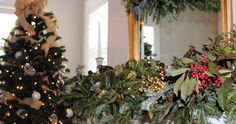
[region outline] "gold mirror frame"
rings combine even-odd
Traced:
[[[140,33],[139,29],[141,24],[135,20],[134,14],[132,12],[128,12],[128,30],[129,36],[128,45],[128,59],[136,59],[136,60],[140,59],[140,45],[138,42],[140,37]],[[221,0],[220,4],[221,4],[221,23],[221,32],[232,32],[233,30],[233,15],[232,0]],[[226,37],[226,41],[227,39],[229,40],[231,39],[231,35],[228,35],[228,37]]]

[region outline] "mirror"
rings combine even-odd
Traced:
[[[155,56],[152,57],[156,59],[160,60],[170,66],[173,56],[180,57],[188,50],[189,45],[194,45],[197,49],[201,49],[201,47],[203,43],[208,41],[208,37],[214,38],[218,33],[220,29],[219,26],[219,18],[218,14],[213,13],[209,13],[201,11],[194,11],[188,10],[182,13],[181,13],[179,17],[175,21],[171,22],[166,21],[166,19],[162,19],[158,25],[154,22],[152,22],[152,18],[148,18],[146,22],[144,24],[142,29],[141,52],[141,58],[144,58],[145,50],[145,43],[152,45],[152,52]]]
[[[147,14],[152,16],[154,22],[158,22],[160,24],[158,25],[153,24],[151,19],[148,19],[147,21],[141,29],[141,31],[138,30],[136,34],[130,32],[129,37],[140,36],[141,41],[137,41],[141,45],[131,46],[128,54],[136,53],[140,54],[140,57],[134,56],[133,58],[137,59],[144,58],[145,49],[145,42],[149,43],[153,46],[152,51],[157,56],[153,57],[162,61],[167,64],[170,64],[172,56],[176,56],[179,57],[183,55],[188,48],[189,45],[194,45],[197,49],[201,49],[202,44],[208,41],[208,38],[213,38],[221,32],[233,32],[233,14],[232,12],[235,5],[235,0],[222,0],[218,1],[208,1],[203,5],[195,2],[195,1],[188,3],[184,3],[178,6],[179,3],[175,3],[176,6],[181,7],[181,6],[185,9],[175,9],[178,11],[176,12],[170,9],[165,9],[166,8],[176,8],[171,5],[167,3],[158,4],[154,4],[150,1],[145,1],[138,3],[133,3],[127,4],[129,12],[135,13],[135,16],[146,16]],[[169,23],[164,20],[169,17],[172,18],[178,17],[176,22]],[[224,39],[228,41],[232,41],[232,34],[228,34]],[[216,12],[220,9],[221,12],[218,14],[208,13],[211,12]],[[133,52],[131,48],[135,49],[138,47],[137,51]],[[196,7],[194,11],[190,11],[191,9],[186,8],[192,8]],[[150,8],[158,6],[160,7],[155,9],[150,9]],[[133,23],[134,27],[137,25],[134,21]],[[129,40],[131,43],[136,41]],[[138,18],[138,22],[140,23],[140,18]],[[129,28],[132,28],[132,26],[129,25]],[[208,9],[212,10],[214,11],[208,11]],[[170,1],[173,3],[176,1]],[[130,19],[129,15],[127,19]],[[163,12],[162,10],[167,10]],[[212,4],[208,3],[212,2]],[[138,25],[142,25],[142,23]],[[204,9],[202,8],[207,7]]]

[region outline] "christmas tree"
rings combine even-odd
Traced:
[[[60,91],[64,88],[64,83],[63,79],[66,70],[63,64],[66,59],[63,55],[66,47],[58,45],[57,41],[61,38],[57,34],[57,29],[56,20],[53,13],[47,13],[42,11],[47,2],[46,0],[16,0],[15,7],[17,8],[15,13],[18,17],[16,25],[12,30],[9,37],[5,40],[6,42],[4,47],[3,47],[5,54],[0,57],[1,61],[0,68],[0,93],[1,91],[0,100],[0,120],[6,124],[20,123],[27,124],[33,123],[35,124],[50,123],[54,124],[61,123],[68,123],[69,118],[73,116],[73,111],[60,104],[61,99],[63,95]]]

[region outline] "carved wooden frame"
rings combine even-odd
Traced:
[[[138,42],[139,41],[140,33],[139,29],[140,24],[141,23],[136,21],[133,13],[132,12],[128,12],[128,31],[129,35],[128,52],[128,59],[140,59],[140,46]],[[233,19],[232,0],[221,0],[220,5],[221,3],[221,32],[232,32],[233,30]],[[229,40],[231,39],[231,35],[227,35],[229,36],[225,38]]]

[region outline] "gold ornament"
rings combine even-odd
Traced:
[[[130,72],[127,77],[128,79],[135,78],[137,75],[135,71],[130,71]]]

